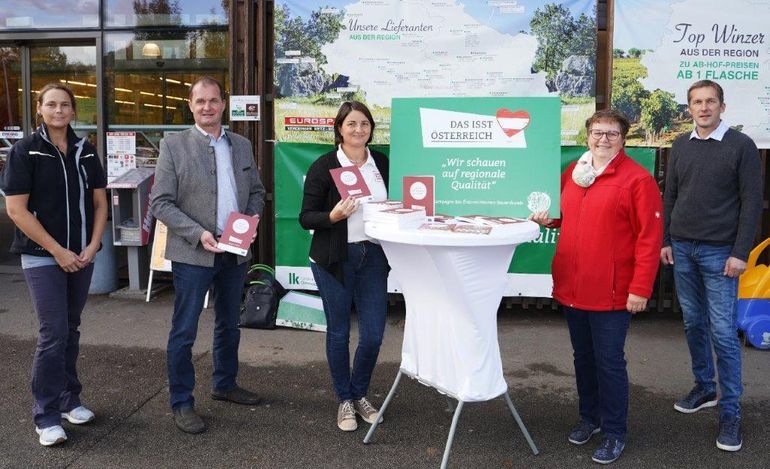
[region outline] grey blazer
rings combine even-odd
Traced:
[[[201,247],[200,238],[204,230],[216,235],[217,198],[216,159],[209,138],[194,127],[163,138],[160,143],[160,154],[157,164],[151,198],[151,209],[154,216],[169,228],[165,256],[168,260],[201,266],[214,266],[215,254]],[[232,165],[235,178],[238,207],[240,212],[248,215],[261,214],[264,207],[265,190],[258,174],[251,144],[246,138],[226,131],[231,147]],[[238,256],[239,264],[251,258],[250,252],[244,257]]]

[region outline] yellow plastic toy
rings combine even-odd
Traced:
[[[770,350],[770,267],[763,264],[757,265],[757,259],[762,252],[770,243],[769,237],[751,251],[747,264],[747,269],[739,279],[737,306],[737,327],[744,332],[744,339],[758,349]]]
[[[770,298],[770,267],[764,264],[756,264],[759,256],[762,252],[770,243],[769,237],[753,249],[750,253],[747,263],[747,270],[739,277],[738,296],[739,299],[759,298]]]

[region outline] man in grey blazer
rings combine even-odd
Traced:
[[[152,214],[169,228],[165,257],[172,261],[173,280],[176,293],[172,323],[167,349],[167,365],[171,406],[176,426],[187,434],[205,432],[205,422],[195,413],[193,392],[195,377],[191,350],[196,338],[198,322],[206,293],[213,284],[215,300],[215,326],[213,344],[212,398],[254,406],[260,401],[257,395],[238,386],[236,382],[240,333],[238,328],[240,304],[250,252],[243,257],[217,249],[217,238],[222,234],[227,217],[234,211],[249,215],[262,214],[265,191],[258,174],[250,141],[240,136],[223,130],[221,124],[226,102],[222,84],[210,77],[201,77],[192,84],[188,104],[196,122],[193,128],[165,137],[161,142],[152,195]]]

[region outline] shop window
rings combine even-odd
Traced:
[[[187,102],[191,83],[201,75],[213,76],[227,87],[228,79],[228,35],[226,31],[198,30],[161,32],[111,33],[105,35],[105,82],[107,131],[135,132],[137,165],[152,165],[159,152],[159,141],[164,135],[190,127],[194,122]]]
[[[96,50],[95,46],[35,46],[30,48],[31,64],[31,104],[30,115],[35,116],[37,107],[38,91],[46,84],[52,82],[60,82],[70,87],[75,95],[77,110],[76,116],[71,125],[77,131],[85,131],[95,137],[97,117]],[[40,123],[36,120],[32,123],[36,126]]]
[[[53,28],[99,28],[99,0],[61,0],[53,2],[22,0],[3,0],[0,10],[0,30],[9,30]],[[121,4],[123,0],[114,0]]]
[[[23,121],[21,77],[21,66],[20,49],[16,47],[0,47],[0,170],[1,172],[6,158],[12,144],[23,137]]]
[[[224,25],[228,24],[229,0],[135,0],[131,1],[121,0],[104,0],[105,8],[105,27],[116,28],[139,26],[199,26]]]

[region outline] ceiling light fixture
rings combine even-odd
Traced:
[[[142,56],[149,58],[154,58],[156,59],[161,57],[161,52],[158,44],[151,42],[146,42],[142,48]]]

